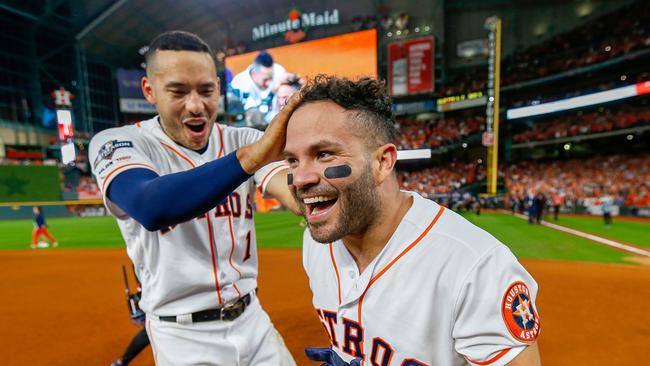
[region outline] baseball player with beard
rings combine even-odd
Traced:
[[[540,359],[536,341],[541,327],[536,306],[537,284],[506,246],[492,236],[448,209],[413,192],[401,191],[395,173],[397,151],[393,142],[396,134],[390,101],[383,83],[368,78],[354,82],[333,77],[319,76],[302,89],[300,102],[289,121],[284,155],[290,166],[289,183],[308,223],[303,242],[303,263],[313,295],[312,302],[330,339],[331,348],[306,349],[308,357],[334,366],[349,365],[413,366],[436,365],[540,365]]]
[[[157,365],[296,365],[292,357],[256,297],[258,264],[252,202],[256,186],[273,195],[289,207],[296,206],[286,184],[286,164],[270,162],[281,159],[287,120],[295,104],[292,99],[263,134],[257,130],[215,125],[219,99],[219,83],[212,51],[200,38],[187,32],[175,31],[164,33],[153,40],[146,55],[147,75],[142,81],[142,90],[147,100],[156,106],[159,116],[132,125],[105,130],[93,137],[89,147],[93,172],[104,197],[105,205],[116,218],[142,286],[141,308],[146,314],[146,326]]]

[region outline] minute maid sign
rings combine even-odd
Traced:
[[[278,35],[284,33],[286,40],[292,43],[296,42],[304,38],[306,30],[310,27],[333,25],[339,24],[339,9],[327,10],[321,13],[314,12],[306,13],[301,13],[298,9],[293,9],[286,20],[276,23],[267,23],[257,26],[252,29],[252,40],[255,41]]]

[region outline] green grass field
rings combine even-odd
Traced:
[[[50,232],[55,236],[60,243],[60,248],[120,248],[125,246],[115,219],[111,217],[76,217],[74,218],[48,218],[47,221]],[[258,247],[293,248],[300,248],[304,229],[298,225],[302,219],[287,212],[273,212],[264,214],[256,213],[255,217]],[[15,249],[28,249],[31,241],[32,221],[28,220],[5,220],[0,222],[0,250]]]
[[[463,215],[469,220],[489,232],[510,247],[513,252],[520,258],[558,259],[610,263],[630,263],[625,259],[631,255],[615,249],[545,227],[536,225],[529,225],[526,221],[507,214],[485,213],[479,216],[470,213]],[[83,218],[47,219],[50,229],[60,242],[62,248],[120,248],[124,245],[115,220],[110,217],[89,217]],[[255,217],[258,245],[263,248],[300,248],[303,229],[299,224],[302,219],[287,212],[274,212],[262,214],[257,213]],[[605,229],[600,220],[586,217],[561,217],[560,224],[612,239],[640,245],[650,246],[647,241],[650,225],[615,221],[613,228]],[[0,249],[29,249],[32,225],[30,220],[0,221]]]
[[[515,255],[520,258],[555,259],[610,263],[630,263],[624,259],[630,256],[630,254],[572,235],[539,225],[531,225],[526,221],[508,214],[486,213],[477,216],[473,213],[463,214],[468,220],[481,227],[509,246]],[[642,236],[642,230],[637,235]]]
[[[618,220],[614,216],[613,223],[610,227],[605,227],[602,217],[574,217],[560,216],[558,221],[554,221],[549,217],[549,222],[586,232],[610,239],[646,247],[650,247],[650,225],[636,222],[629,222]]]

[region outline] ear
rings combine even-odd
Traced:
[[[156,104],[156,100],[151,82],[147,76],[146,76],[141,79],[141,88],[144,96],[148,102],[155,105]]]
[[[374,153],[375,166],[378,168],[375,173],[376,180],[380,183],[384,182],[388,177],[392,175],[394,170],[397,159],[397,149],[395,145],[391,143],[388,143],[377,148]]]

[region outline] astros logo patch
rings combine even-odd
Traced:
[[[539,333],[540,327],[539,317],[532,302],[530,292],[525,283],[519,281],[512,284],[505,293],[502,304],[502,315],[508,329],[514,338],[522,342],[533,342],[537,337]]]

